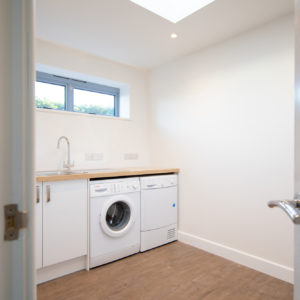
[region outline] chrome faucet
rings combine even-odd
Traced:
[[[63,167],[67,169],[67,172],[70,172],[72,167],[74,167],[74,163],[75,162],[71,163],[70,150],[70,144],[69,139],[65,136],[61,136],[58,140],[57,145],[57,149],[61,148],[60,147],[60,144],[62,140],[65,140],[67,143],[68,149],[68,153],[67,162],[64,162]]]

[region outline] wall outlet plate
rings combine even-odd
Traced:
[[[85,160],[88,161],[102,161],[103,159],[103,153],[86,153],[85,156]]]
[[[124,156],[124,160],[138,160],[139,158],[139,157],[138,153],[125,153]]]

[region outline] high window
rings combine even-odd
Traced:
[[[115,116],[119,117],[120,90],[116,88],[79,80],[68,78],[46,73],[37,72],[35,87],[35,99],[37,108],[83,113],[96,115]]]

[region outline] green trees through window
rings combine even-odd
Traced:
[[[114,116],[114,109],[112,108],[107,108],[101,107],[94,105],[78,105],[74,107],[74,112],[78,112],[92,114],[97,114],[101,115]],[[65,110],[64,105],[60,103],[51,101],[51,100],[44,98],[43,99],[36,97],[35,99],[37,108],[41,108],[57,110]]]

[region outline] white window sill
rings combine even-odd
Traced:
[[[69,111],[54,110],[50,109],[36,108],[36,110],[37,112],[55,114],[60,114],[69,115],[87,118],[98,118],[111,119],[125,121],[131,121],[131,118],[118,117],[112,116],[98,115],[82,113]]]

